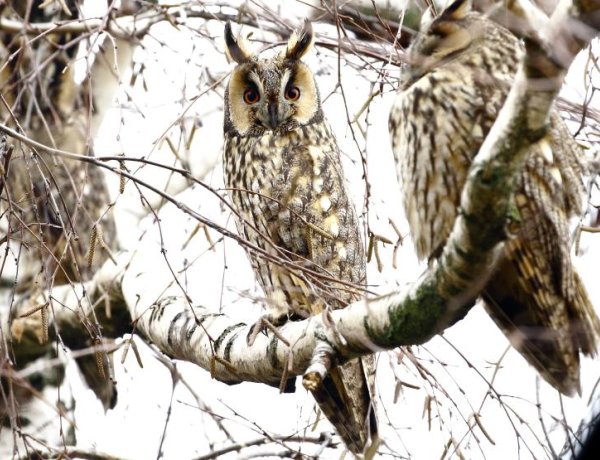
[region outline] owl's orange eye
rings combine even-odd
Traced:
[[[289,100],[291,101],[295,101],[299,99],[301,93],[299,88],[295,86],[289,85],[291,86],[288,86],[285,93],[285,97]]]
[[[245,91],[243,95],[243,99],[246,104],[254,104],[260,101],[260,95],[256,88],[250,88]]]

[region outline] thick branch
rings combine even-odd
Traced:
[[[70,347],[76,349],[87,347],[91,343],[100,344],[100,338],[119,337],[131,330],[129,315],[120,291],[122,272],[126,266],[127,256],[120,256],[123,264],[119,266],[109,260],[97,273],[93,281],[89,282],[58,286],[34,296],[21,297],[11,308],[9,326],[2,329],[9,332],[14,345],[13,350],[16,363],[21,367],[43,355],[52,347],[52,340],[60,334],[60,339]],[[102,328],[98,330],[95,321],[91,319],[96,317]]]
[[[560,87],[563,75],[578,50],[586,46],[600,28],[599,2],[583,1],[570,8],[561,8],[542,29],[541,38],[528,37],[525,58],[504,107],[476,159],[461,199],[461,213],[440,259],[409,289],[375,299],[364,300],[331,314],[331,318],[319,316],[287,324],[278,332],[293,349],[293,360],[289,361],[289,348],[278,337],[259,335],[251,348],[246,342],[251,326],[208,308],[196,306],[185,296],[162,296],[158,301],[148,288],[156,274],[150,271],[148,256],[148,250],[132,255],[122,283],[122,291],[136,329],[171,357],[192,362],[210,371],[215,378],[226,382],[253,381],[277,384],[285,368],[292,375],[302,374],[308,366],[317,342],[328,341],[341,361],[381,349],[390,349],[402,345],[423,343],[461,318],[468,312],[491,270],[506,234],[513,178],[522,169],[529,147],[544,135],[550,109]],[[586,34],[581,34],[579,17],[586,17]],[[157,260],[165,256],[156,251]]]

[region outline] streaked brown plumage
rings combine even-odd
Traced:
[[[107,258],[107,251],[98,244],[92,263],[88,266],[88,253],[92,227],[101,228],[107,248],[115,249],[117,245],[115,225],[109,210],[109,198],[102,170],[86,163],[38,152],[16,139],[7,138],[8,146],[13,151],[9,161],[1,159],[5,174],[0,205],[5,212],[8,238],[18,259],[18,278],[15,282],[17,291],[33,295],[52,286],[89,280]],[[90,138],[91,124],[90,95],[85,84],[75,82],[73,67],[80,38],[72,33],[46,33],[35,39],[26,34],[5,31],[0,34],[0,91],[7,105],[0,104],[0,117],[3,123],[37,142],[60,149],[85,155],[93,155]],[[78,2],[69,0],[63,3],[71,10],[67,15],[61,3],[36,1],[30,2],[10,2],[2,11],[3,15],[19,21],[52,23],[79,17]],[[101,375],[94,355],[87,355],[76,359],[84,377],[106,408],[114,406],[116,394],[114,386],[105,375]],[[68,346],[86,347],[94,342],[70,344],[71,335],[65,332],[63,340]],[[91,334],[97,339],[101,333],[99,329]]]
[[[247,51],[243,43],[234,38],[228,24],[225,33],[228,54],[238,64],[232,73],[225,95],[224,131],[225,135],[224,158],[225,183],[237,214],[236,222],[240,236],[284,263],[269,262],[249,251],[250,259],[267,298],[267,319],[277,325],[290,318],[304,317],[320,313],[325,305],[334,308],[342,308],[359,296],[357,288],[365,284],[365,257],[357,215],[346,192],[339,149],[330,128],[324,118],[313,74],[301,59],[311,46],[312,30],[308,21],[302,30],[291,38],[284,52],[270,59],[260,59]],[[348,447],[355,452],[363,451],[369,434],[376,430],[365,371],[372,372],[372,360],[355,360],[333,370],[313,395]],[[349,286],[334,281],[345,281]],[[311,269],[312,274],[301,269]]]
[[[102,226],[105,234],[110,236],[107,245],[114,249],[114,223],[110,214],[105,214],[109,200],[102,170],[79,161],[34,153],[29,147],[15,140],[10,142],[14,147],[7,173],[7,191],[11,204],[11,230],[16,231],[24,223],[29,229],[22,234],[25,242],[25,253],[31,255],[30,259],[43,263],[45,267],[44,284],[62,284],[90,278],[106,258],[101,249],[88,268],[87,255],[92,226]],[[77,49],[77,38],[70,34],[48,34],[32,43],[19,34],[2,33],[0,54],[18,56],[5,62],[0,72],[0,89],[11,111],[0,104],[0,115],[7,126],[21,128],[28,137],[40,143],[76,153],[91,154],[89,97],[85,86],[77,84],[74,79],[73,63]],[[49,22],[78,16],[77,3],[69,1],[70,16],[55,6],[41,8],[38,1],[29,6],[22,2],[16,2],[13,6],[20,16],[32,22]],[[37,267],[22,278],[36,275]],[[19,232],[12,238],[19,239]]]
[[[451,231],[470,164],[490,129],[507,95],[522,53],[522,46],[512,33],[479,13],[470,11],[469,2],[458,0],[451,5],[422,32],[410,48],[409,63],[389,119],[393,148],[401,182],[405,209],[418,256],[431,259],[439,255]],[[482,294],[487,311],[511,342],[548,382],[564,394],[571,395],[579,390],[579,352],[590,355],[595,352],[600,322],[571,261],[568,217],[580,212],[583,193],[581,152],[555,111],[551,119],[551,132],[533,148],[523,172],[517,179],[514,202],[521,221],[518,233],[506,243],[503,256]]]

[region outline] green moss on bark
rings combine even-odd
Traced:
[[[429,280],[418,287],[415,293],[408,296],[400,305],[392,307],[389,312],[390,324],[385,330],[380,332],[374,331],[368,326],[368,320],[365,325],[370,337],[380,345],[388,348],[392,346],[421,344],[427,341],[438,332],[436,325],[446,310],[446,302],[439,294],[433,281]]]

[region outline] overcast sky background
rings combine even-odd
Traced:
[[[399,364],[399,351],[380,353],[377,383],[381,432],[390,452],[415,458],[440,458],[450,437],[457,441],[465,458],[546,458],[548,454],[536,439],[545,442],[536,404],[539,396],[542,418],[556,450],[561,448],[564,440],[563,418],[575,428],[600,373],[599,364],[584,359],[582,366],[582,398],[563,398],[564,417],[557,393],[541,380],[536,396],[536,374],[517,353],[509,349],[494,380],[494,389],[503,396],[504,406],[485,394],[497,363],[509,344],[479,305],[465,319],[413,352],[444,389],[432,390],[406,358]],[[130,350],[124,365],[120,365],[121,350],[115,356],[119,396],[117,407],[104,415],[100,405],[76,382],[71,384],[79,402],[75,411],[79,445],[130,459],[157,458],[164,431],[163,458],[176,459],[192,458],[228,444],[225,434],[217,427],[212,414],[216,414],[236,441],[260,438],[263,430],[273,436],[294,434],[314,436],[331,428],[324,420],[312,432],[316,405],[298,381],[296,394],[279,394],[276,389],[257,384],[225,385],[211,379],[207,372],[185,362],[175,364],[206,407],[198,407],[198,402],[180,382],[174,392],[170,372],[138,339],[144,366],[141,370]],[[189,103],[209,85],[207,71],[214,79],[226,74],[232,67],[223,56],[222,25],[214,20],[206,28],[214,40],[201,39],[191,28],[175,29],[167,24],[158,24],[135,52],[135,63],[145,63],[145,85],[139,77],[134,87],[123,86],[96,139],[96,155],[142,156],[172,165],[177,161],[164,140],[167,135],[176,146],[180,142],[178,128],[169,128],[183,115],[188,133],[194,123],[198,126],[190,151],[179,150],[196,176],[217,188],[222,188],[221,158],[222,138],[222,86],[216,93],[209,93]],[[343,150],[345,171],[359,212],[364,212],[373,231],[396,241],[389,218],[407,235],[387,130],[387,118],[394,96],[389,86],[373,101],[368,112],[359,118],[362,127],[369,127],[366,141],[355,124],[359,145],[366,145],[371,192],[368,213],[363,205],[365,189],[358,150],[349,129],[339,88],[334,94],[337,77],[337,60],[332,51],[316,48],[306,60],[317,75],[325,112]],[[252,322],[261,312],[244,299],[258,295],[248,261],[235,242],[226,240],[211,251],[202,231],[188,241],[197,223],[169,204],[160,213],[168,259],[176,267],[192,264],[183,278],[195,304],[210,305]],[[417,279],[424,267],[417,263],[408,237],[397,253],[398,268],[392,268],[392,246],[380,248],[384,271],[379,273],[374,261],[369,264],[369,283],[382,294]],[[144,218],[137,190],[129,184],[124,195],[117,198],[121,242],[130,249],[142,230],[157,233],[152,218]],[[582,256],[575,259],[595,305],[600,305],[600,289],[595,274],[600,256],[600,235],[583,234],[581,245]],[[375,88],[352,66],[342,67],[342,83],[348,97],[349,114],[352,119]],[[217,199],[197,186],[182,191],[177,198],[217,221],[235,227],[223,213]],[[581,69],[587,58],[582,55],[570,76],[565,94],[574,99],[586,97]],[[173,191],[182,190],[186,184],[152,168],[144,168],[139,174],[156,185],[168,180]],[[286,18],[307,16],[308,7],[298,2],[282,2],[281,15]],[[160,293],[169,280],[165,280],[166,265],[148,265],[156,274],[156,284],[148,287]],[[476,427],[471,434],[466,425],[477,411],[493,443]],[[315,33],[336,36],[334,27],[314,23]],[[244,454],[280,451],[280,447],[272,445],[245,450]],[[397,378],[421,389],[403,388],[394,402]],[[158,235],[156,247],[145,247],[150,260],[158,260]],[[323,451],[323,458],[339,458],[340,449]],[[431,395],[431,427],[423,409]],[[305,442],[301,451],[311,454],[319,447]],[[109,178],[110,189],[118,196],[118,179]],[[398,76],[398,68],[388,68],[392,78]],[[258,31],[254,37],[270,39]],[[279,2],[268,2],[275,10]],[[212,232],[213,242],[221,237]],[[226,458],[240,458],[236,452]],[[517,443],[515,431],[523,438]]]

